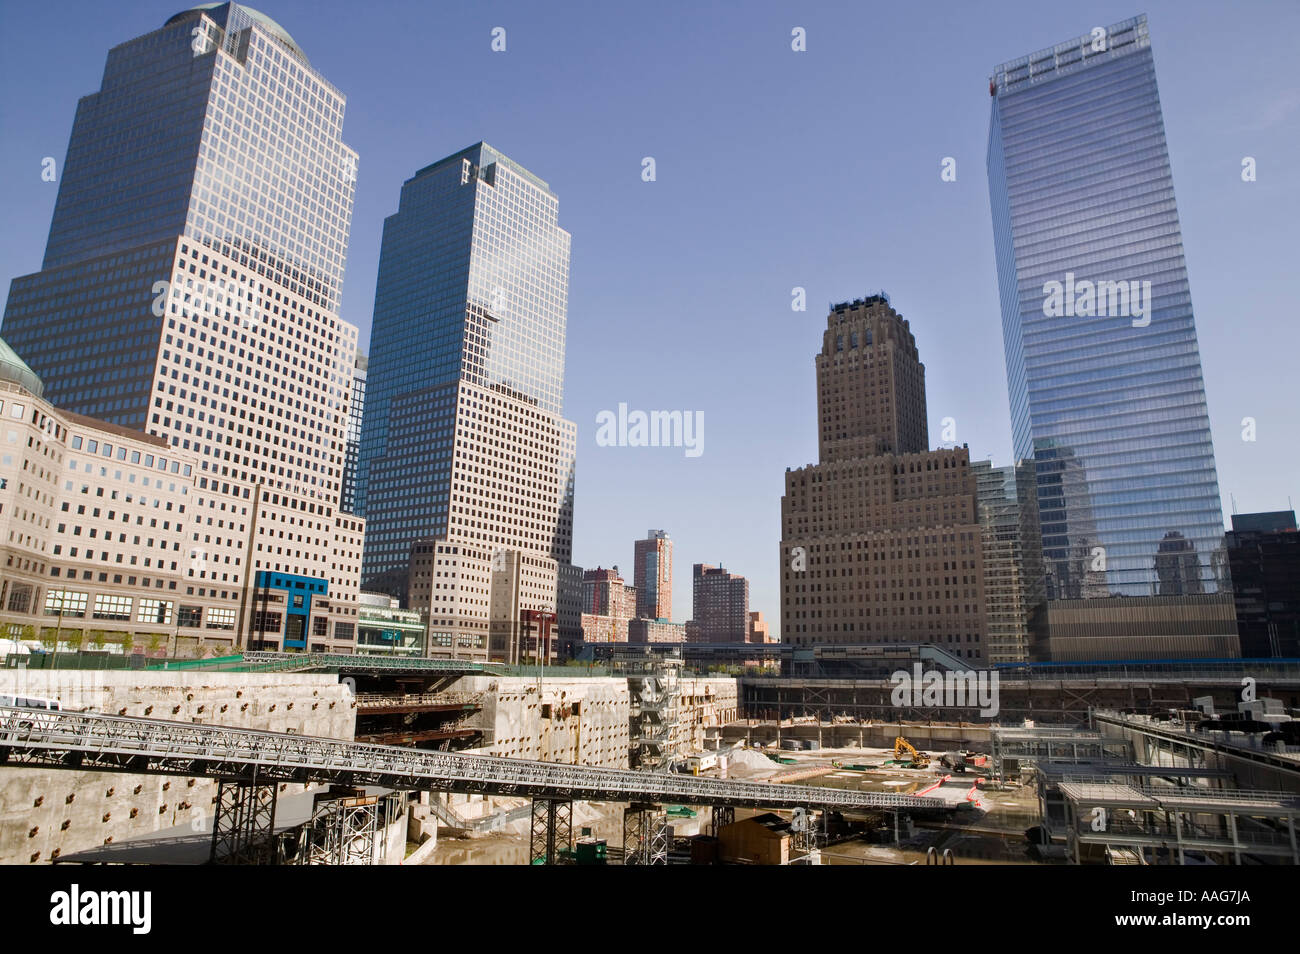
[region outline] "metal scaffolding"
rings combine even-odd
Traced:
[[[625,809],[623,831],[624,865],[668,865],[669,831],[666,813],[660,804],[633,803]]]
[[[804,863],[816,857],[818,850],[827,840],[824,831],[819,831],[818,822],[810,810],[803,808],[797,808],[793,811],[790,825],[791,839],[791,863]],[[826,825],[826,814],[822,813],[822,825]]]
[[[254,771],[252,780],[247,782],[224,779],[219,781],[209,860],[213,864],[257,865],[275,863],[275,837],[274,832],[277,786],[274,782],[260,784]]]
[[[568,861],[573,849],[572,800],[534,798],[532,805],[529,856],[532,864],[554,865]]]
[[[1021,766],[1046,762],[1088,762],[1111,758],[1133,762],[1133,746],[1124,739],[1108,737],[1098,732],[1086,731],[1064,726],[1042,726],[1031,728],[993,728],[991,734],[990,776],[999,784],[1004,783],[1009,769],[1018,773]]]
[[[648,654],[642,658],[623,660],[621,667],[627,676],[630,698],[630,741],[633,767],[645,771],[669,771],[675,755],[675,735],[679,712],[679,679],[682,662],[679,657],[665,657],[655,654]]]
[[[574,800],[741,806],[773,809],[803,807],[861,813],[891,807],[917,812],[944,813],[952,809],[944,800],[926,796],[726,780],[393,747],[254,730],[89,713],[0,707],[0,765],[203,777],[252,782],[313,782],[352,786],[375,785],[397,790],[439,791]]]
[[[1062,781],[1058,787],[1066,802],[1066,841],[1070,859],[1077,864],[1084,860],[1085,846],[1092,845],[1148,863],[1186,864],[1189,852],[1216,856],[1225,863],[1240,864],[1247,860],[1300,864],[1300,849],[1297,845],[1297,818],[1300,814],[1300,799],[1291,793],[1243,791],[1210,791],[1169,790],[1115,781]]]
[[[393,797],[368,796],[363,793],[352,794],[324,793],[316,797],[313,815],[304,827],[302,844],[297,863],[309,865],[367,865],[383,863],[386,856],[385,828],[392,816]]]

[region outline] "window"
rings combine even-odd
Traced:
[[[48,616],[59,616],[61,612],[64,617],[84,618],[88,600],[88,594],[83,592],[56,590],[47,591],[44,613]]]
[[[128,597],[101,594],[96,596],[94,606],[93,619],[118,620],[130,620],[132,599]]]
[[[236,613],[235,609],[213,608],[208,610],[206,627],[210,629],[234,630]]]
[[[254,613],[253,620],[253,629],[258,632],[266,632],[278,634],[281,630],[281,614],[277,612],[271,612],[259,611]]]
[[[169,624],[171,620],[172,602],[151,598],[140,598],[136,621],[142,623],[153,623],[161,625]]]
[[[200,607],[181,605],[178,609],[178,625],[183,628],[198,628],[201,624],[202,611]]]

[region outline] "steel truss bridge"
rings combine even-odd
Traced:
[[[736,806],[850,812],[945,812],[952,808],[940,798],[734,781],[411,749],[252,730],[89,713],[0,707],[0,766],[208,777],[219,781],[218,812],[214,820],[211,860],[217,863],[264,863],[275,854],[274,814],[278,783],[323,783],[353,787],[373,785],[394,789],[532,797],[533,821],[530,850],[536,860],[554,864],[572,847],[571,804],[576,800],[628,802],[632,826],[640,831],[633,854],[636,863],[664,864],[662,812],[655,807],[665,802],[714,805],[715,821],[733,818]]]
[[[375,674],[430,674],[441,675],[488,674],[496,672],[501,666],[476,661],[389,657],[359,654],[301,653],[289,653],[262,651],[249,651],[242,654],[243,664],[264,671],[315,671]]]
[[[277,783],[320,783],[356,787],[372,785],[396,789],[531,797],[553,820],[555,807],[577,800],[651,804],[674,803],[735,807],[802,809],[856,813],[888,811],[943,812],[951,809],[942,799],[898,794],[724,780],[393,747],[263,731],[80,712],[0,707],[0,766],[172,775],[217,779],[223,789],[238,787],[242,792],[231,804],[272,799]],[[270,841],[270,821],[244,827],[240,839],[214,837],[213,860],[249,861],[262,841]],[[554,861],[554,850],[546,850],[545,857]]]

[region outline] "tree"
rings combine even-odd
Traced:
[[[156,654],[166,637],[162,634],[158,633],[154,633],[149,635],[148,646],[148,650],[150,654]]]
[[[102,630],[97,629],[89,631],[89,642],[92,648],[96,651],[102,650],[108,639],[108,635]]]

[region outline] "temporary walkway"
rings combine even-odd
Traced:
[[[530,797],[537,799],[668,803],[864,812],[886,810],[941,811],[948,807],[941,799],[889,793],[862,792],[825,787],[775,785],[451,753],[425,751],[261,731],[89,713],[0,707],[0,765],[206,777],[235,782],[322,782],[353,786],[376,785],[403,790],[422,790]]]

